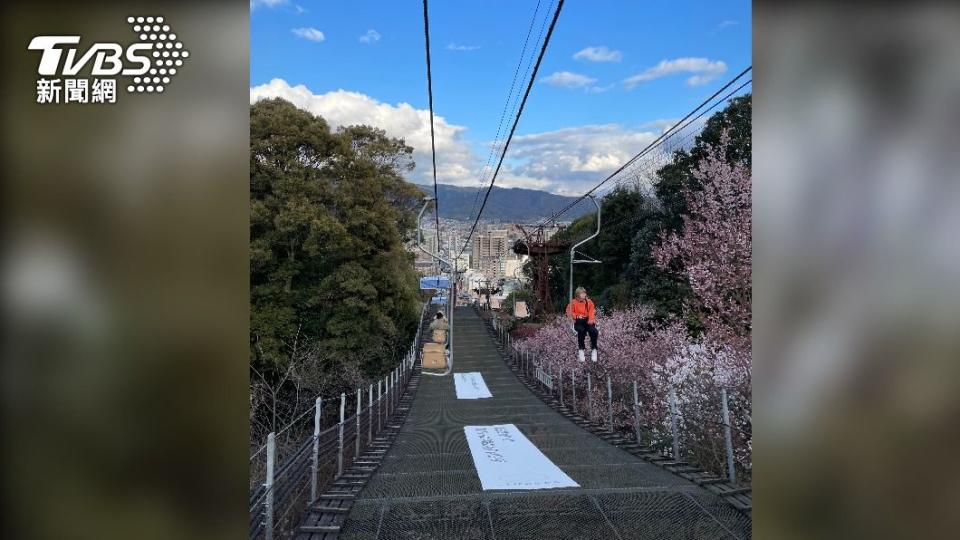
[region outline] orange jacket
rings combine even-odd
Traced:
[[[586,300],[572,299],[566,309],[567,316],[574,320],[586,316],[588,324],[595,324],[595,305],[591,299],[587,298]]]

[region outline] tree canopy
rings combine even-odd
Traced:
[[[660,320],[690,315],[683,310],[693,292],[684,272],[684,260],[679,256],[659,265],[652,255],[670,234],[682,234],[690,191],[703,189],[696,171],[711,155],[711,147],[722,147],[725,160],[732,165],[751,167],[751,132],[752,96],[748,94],[730,100],[724,108],[710,117],[691,148],[674,151],[671,163],[658,170],[649,192],[619,187],[606,195],[602,200],[603,224],[600,235],[583,246],[580,250],[603,263],[598,265],[577,265],[575,269],[575,286],[584,285],[600,306],[607,308],[624,308],[639,302],[653,309],[653,317]],[[567,301],[569,278],[569,253],[551,258],[551,288],[556,307],[561,308]],[[576,220],[559,235],[565,238],[582,238],[595,228],[595,213]],[[688,319],[688,325],[694,330],[699,330],[700,320]]]
[[[378,376],[411,337],[417,324],[419,293],[411,257],[402,246],[411,235],[416,208],[423,197],[416,187],[404,180],[403,174],[413,169],[412,150],[402,139],[389,138],[383,130],[368,126],[349,126],[333,131],[323,119],[279,98],[258,101],[250,109],[250,219],[251,363],[260,373],[280,373],[298,358],[306,358],[315,368],[311,372],[335,375],[345,371]]]

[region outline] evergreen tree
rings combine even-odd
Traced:
[[[404,181],[402,174],[413,169],[412,149],[401,140],[390,138],[381,130],[367,126],[351,126],[332,132],[325,121],[281,99],[261,100],[251,107],[250,217],[251,271],[251,363],[262,373],[279,372],[305,350],[314,376],[350,372],[380,375],[411,337],[417,324],[419,292],[411,257],[402,247],[415,222],[415,209],[422,197],[414,185]],[[322,381],[327,387],[350,381]]]

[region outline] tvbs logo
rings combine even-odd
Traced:
[[[117,76],[126,77],[126,92],[131,93],[162,93],[190,55],[162,17],[131,17],[126,20],[140,40],[126,46],[115,43],[94,43],[83,51],[81,47],[81,37],[76,35],[50,35],[33,37],[27,49],[41,52],[38,68],[37,103],[43,104],[76,103],[117,103]],[[89,77],[75,77],[88,68]]]

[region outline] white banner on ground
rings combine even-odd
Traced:
[[[464,430],[483,490],[512,490],[547,489],[579,486],[547,457],[512,424],[485,426],[465,426]]]
[[[454,373],[454,379],[457,399],[476,399],[489,398],[493,397],[486,385],[480,372],[469,372],[467,373]]]

